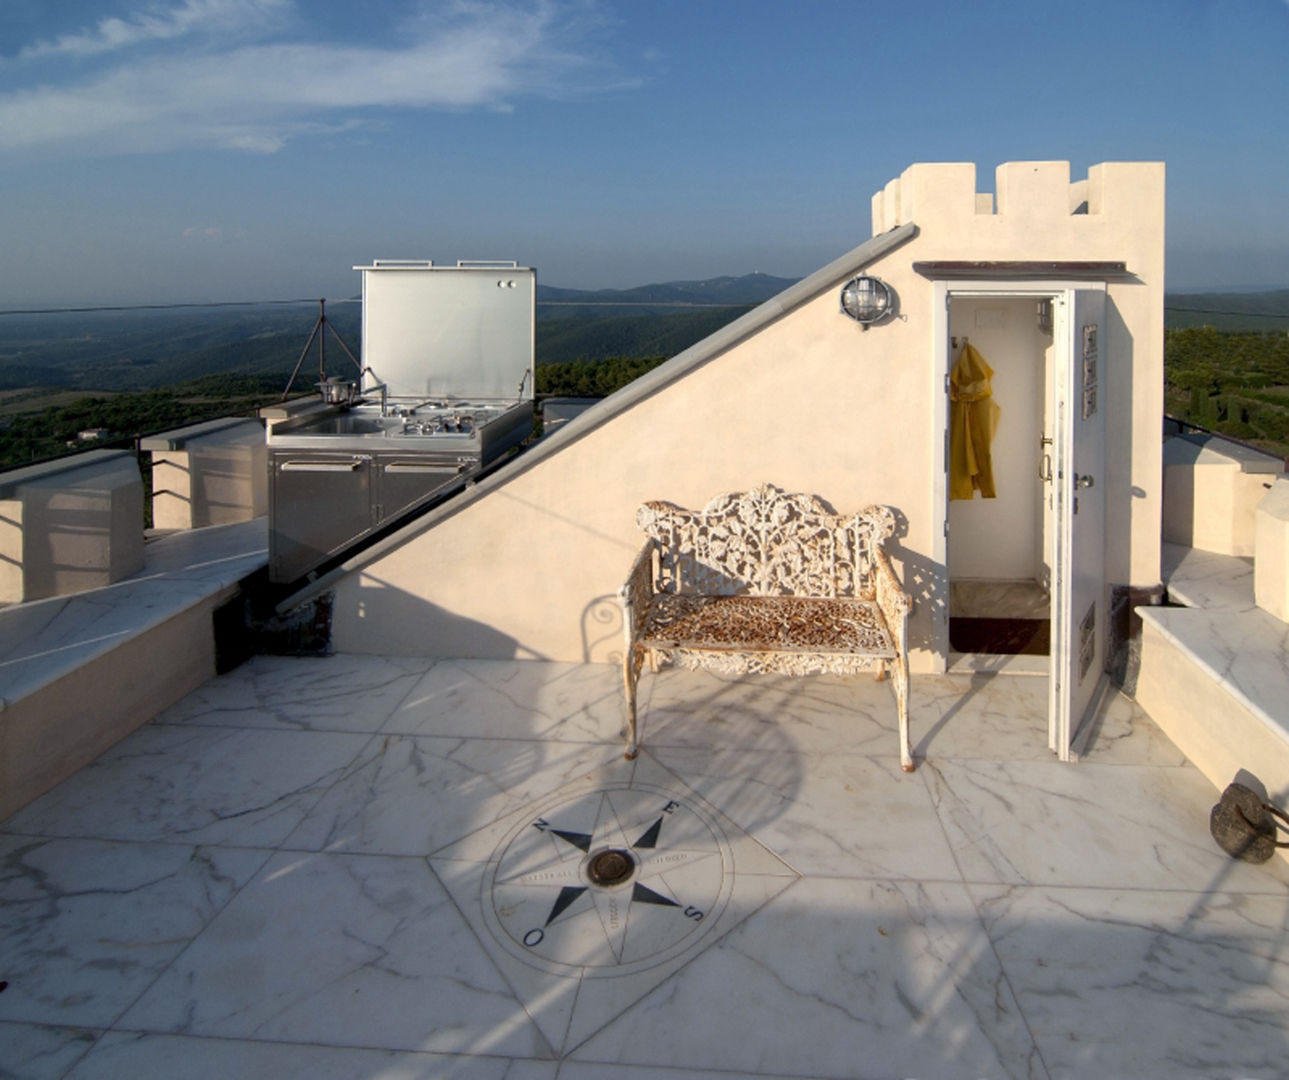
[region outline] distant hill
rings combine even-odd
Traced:
[[[214,375],[252,376],[285,382],[303,349],[318,312],[314,303],[219,308],[0,316],[0,391],[43,386],[58,391],[133,391],[154,389]],[[672,356],[794,283],[792,279],[755,274],[652,284],[630,289],[576,290],[538,284],[537,363],[623,358]],[[1170,329],[1209,324],[1223,331],[1281,331],[1289,329],[1289,289],[1249,293],[1170,293],[1166,298],[1166,324]],[[328,305],[328,317],[355,353],[360,345],[361,305],[337,302]],[[326,364],[331,373],[349,371],[352,366],[330,339]],[[307,388],[317,377],[317,351],[306,358],[296,387]]]
[[[1234,331],[1264,331],[1289,329],[1289,289],[1254,292],[1169,293],[1165,298],[1165,325],[1170,329],[1210,325],[1219,330]]]
[[[687,307],[754,306],[776,295],[796,281],[760,273],[753,273],[739,277],[724,276],[698,281],[679,281],[646,285],[629,289],[573,290],[539,284],[537,290],[538,319],[562,319],[574,315],[581,317],[609,317],[629,315],[674,313]]]

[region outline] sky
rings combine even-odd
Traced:
[[[870,236],[870,195],[914,161],[974,161],[979,191],[992,191],[994,166],[1012,160],[1069,160],[1076,180],[1098,161],[1164,160],[1168,166],[1167,288],[1289,287],[1289,0],[903,1],[891,4],[749,0],[0,0],[0,307],[352,297],[361,287],[352,267],[378,258],[517,259],[550,285],[595,289],[754,272],[799,278]]]

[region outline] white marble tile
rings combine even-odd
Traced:
[[[219,911],[265,861],[265,852],[184,846],[106,843],[99,841],[0,837],[0,870],[4,901],[0,908],[0,956],[8,986],[0,997],[0,1019],[104,1027],[114,1021]]]
[[[642,673],[639,715],[643,745],[662,747],[680,746],[784,752],[857,753],[876,755],[898,754],[897,709],[889,681],[879,682],[867,675],[854,678],[766,676],[727,677],[703,671],[664,668],[656,675]]]
[[[950,758],[1051,762],[1055,758],[1048,746],[1048,683],[1047,678],[980,673],[973,675],[915,676],[912,681],[910,716],[912,742],[916,761]],[[1100,763],[1182,765],[1186,759],[1141,708],[1113,689],[1106,694],[1096,716],[1089,720],[1093,727],[1084,757]]]
[[[557,1080],[562,1073],[562,1068],[559,1063],[524,1060],[511,1060],[502,1080]]]
[[[235,671],[213,679],[158,716],[153,723],[365,732],[374,732],[385,724],[434,661],[422,658],[382,657],[338,655],[322,657],[254,657]]]
[[[861,1076],[936,1078],[1047,1076],[965,888],[955,884],[805,879],[627,1012],[573,1054],[573,1060],[607,1070],[626,1065],[721,1070],[738,1074],[851,1078]]]
[[[1208,833],[1209,812],[1217,797],[1210,783],[1193,768],[1163,768],[1151,766],[975,761],[929,761],[925,777],[966,881],[982,882],[1205,890],[1219,882],[1227,888],[1282,892],[1289,879],[1289,868],[1277,862],[1259,867],[1233,862],[1217,846]]]
[[[566,1061],[560,1067],[559,1080],[603,1080],[606,1076],[616,1080],[731,1080],[731,1072],[724,1070],[698,1070],[686,1068],[614,1065],[611,1073],[606,1073],[604,1066],[599,1064],[585,1064],[574,1061]],[[759,1080],[799,1080],[800,1074],[772,1074],[760,1072],[753,1074],[738,1073],[739,1079],[753,1075]]]
[[[206,727],[145,726],[6,821],[5,828],[15,833],[149,841],[163,840],[255,846],[278,844],[298,823],[369,741],[368,735],[321,732],[293,732]]]
[[[1289,959],[1283,946],[1289,927],[1289,908],[1284,895],[1250,896],[1231,893],[1224,881],[1211,893],[1189,893],[1119,890],[973,886],[985,924],[1050,1071],[1057,1077],[1121,1077],[1196,1080],[1231,1077],[1265,1080],[1284,1076],[1289,1055]]]
[[[64,1076],[68,1071],[93,1045],[100,1033],[95,1030],[0,1022],[0,1076],[8,1080],[55,1080]]]
[[[106,1035],[97,1047],[67,1076],[67,1080],[135,1080],[142,1078],[182,1078],[186,1080],[283,1080],[302,1076],[314,1080],[495,1080],[522,1080],[523,1074],[510,1071],[519,1063],[497,1057],[455,1056],[425,1053],[279,1043],[246,1040],[113,1032]]]
[[[379,854],[426,855],[540,795],[559,788],[573,778],[602,763],[622,757],[616,745],[383,735],[374,736],[359,756],[284,842],[284,847]]]
[[[440,660],[416,685],[382,729],[386,732],[417,735],[450,735],[489,738],[552,738],[569,741],[613,741],[619,738],[626,719],[620,667],[607,664],[577,664],[536,661]]]
[[[902,772],[897,756],[877,759],[856,755],[810,755],[736,751],[713,751],[660,747],[650,752],[664,765],[768,847],[782,854],[801,873],[841,877],[919,878],[925,880],[958,880],[958,870],[922,778]]]
[[[118,1023],[118,1029],[390,1049],[523,1057],[550,1057],[547,1046],[437,882],[423,858],[282,853],[274,857]]]

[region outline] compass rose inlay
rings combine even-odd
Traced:
[[[617,756],[546,798],[511,812],[431,855],[431,866],[557,1056],[567,1054],[672,974],[791,886],[798,873],[645,753],[629,764]],[[597,983],[593,992],[585,992],[588,979]]]
[[[622,785],[569,799],[526,821],[503,846],[487,885],[502,941],[512,953],[537,966],[568,965],[584,968],[634,967],[653,962],[701,935],[704,921],[715,917],[723,904],[731,861],[728,841],[695,803],[654,788]]]

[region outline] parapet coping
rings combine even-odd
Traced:
[[[130,450],[105,450],[99,449],[70,455],[50,461],[0,472],[0,499],[10,499],[15,497],[19,488],[29,483],[46,480],[59,474],[102,465],[117,458],[134,457]]]
[[[608,397],[510,461],[451,498],[321,576],[277,605],[277,611],[283,614],[329,590],[338,580],[372,563],[545,461],[746,339],[918,235],[917,225],[909,221],[870,239],[786,289]]]
[[[1194,466],[1236,464],[1244,474],[1277,474],[1285,472],[1285,460],[1279,456],[1233,441],[1218,434],[1196,433],[1177,434],[1165,441],[1164,465]]]
[[[180,451],[185,449],[187,443],[245,424],[254,424],[263,429],[262,422],[253,417],[224,417],[148,436],[140,441],[140,449],[150,451]]]

